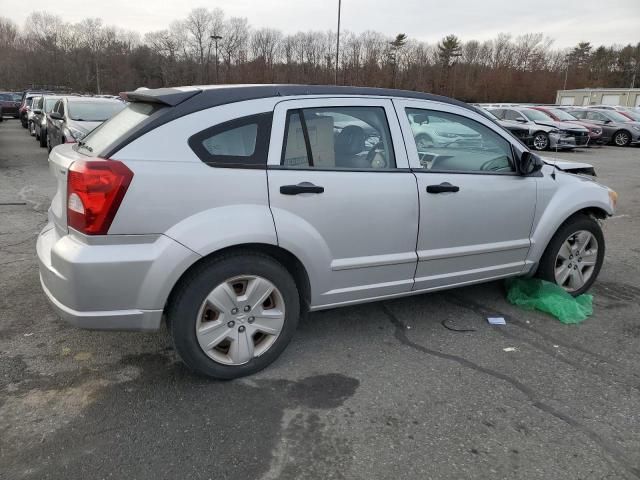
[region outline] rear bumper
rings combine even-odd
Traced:
[[[119,330],[155,330],[160,327],[164,306],[171,290],[183,272],[200,256],[178,243],[162,235],[128,235],[106,236],[89,240],[97,243],[85,243],[81,234],[62,234],[50,223],[40,234],[36,245],[42,287],[45,294],[60,317],[78,327],[92,329]]]

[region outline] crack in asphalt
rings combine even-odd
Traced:
[[[477,364],[463,357],[431,349],[410,340],[406,333],[406,326],[391,310],[386,304],[382,304],[382,309],[394,327],[394,337],[402,344],[422,353],[457,363],[463,367],[485,374],[507,383],[527,397],[533,407],[564,422],[579,431],[590,439],[613,458],[618,464],[635,477],[640,479],[640,469],[632,464],[626,457],[625,453],[614,444],[590,428],[542,401],[533,389],[521,382],[501,372]]]
[[[640,386],[632,383],[638,380],[638,375],[627,371],[626,367],[606,357],[574,344],[569,344],[550,335],[533,328],[518,320],[509,316],[509,323],[540,336],[556,345],[575,350],[585,355],[593,357],[599,361],[617,369],[624,381],[617,380],[610,377],[619,373],[603,372],[562,355],[556,350],[536,341],[512,333],[500,328],[494,329],[505,337],[517,340],[525,343],[552,356],[556,359],[579,370],[587,371],[608,381],[622,385],[640,392]],[[454,294],[448,293],[443,296],[447,302],[478,314],[484,317],[498,314],[502,316],[506,315],[494,309],[489,308],[470,299],[460,297]]]

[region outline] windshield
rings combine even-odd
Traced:
[[[537,121],[548,122],[553,119],[549,116],[541,111],[537,110],[529,109],[524,109],[520,111],[524,115],[531,121]]]
[[[48,97],[50,98],[45,98],[45,104],[44,109],[45,113],[50,113],[52,110],[54,106],[59,99],[59,97]]]
[[[109,102],[83,101],[68,101],[69,111],[69,115],[72,120],[81,121],[86,121],[101,122],[110,118],[125,107],[125,103],[118,101]]]
[[[578,120],[574,116],[565,111],[557,109],[550,110],[559,120],[564,121],[573,121]]]
[[[116,142],[130,131],[140,124],[161,107],[157,104],[141,103],[135,102],[127,105],[122,104],[125,108],[120,111],[110,119],[94,130],[85,138],[83,144],[86,149],[99,155],[104,149]]]
[[[629,116],[633,118],[636,121],[640,121],[640,113],[630,110],[626,110],[625,109],[624,114]]]
[[[616,122],[624,122],[624,123],[632,121],[632,120],[619,113],[615,111],[605,111],[601,113],[603,113],[610,119]]]

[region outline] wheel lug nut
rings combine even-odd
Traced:
[[[247,312],[249,312],[251,309],[252,308],[248,305],[244,307],[244,311]]]
[[[568,265],[568,268],[572,268],[572,264],[570,262]]]
[[[231,320],[232,321],[229,321],[227,325],[228,325],[229,328],[233,328],[235,325],[235,321]]]
[[[574,270],[578,270],[576,269],[578,268],[576,264],[574,267]]]
[[[232,314],[237,314],[238,312],[238,308],[233,308],[231,311]]]
[[[573,259],[573,256],[571,255],[570,254],[569,259]]]
[[[245,327],[244,326],[240,326],[238,329],[239,332],[243,332],[245,331]]]
[[[248,322],[251,323],[253,323],[255,320],[256,319],[252,316],[248,318]]]

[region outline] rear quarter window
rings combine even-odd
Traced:
[[[245,168],[266,168],[268,154],[272,120],[272,113],[268,112],[239,118],[210,127],[191,136],[187,142],[193,151],[204,163],[216,167]]]

